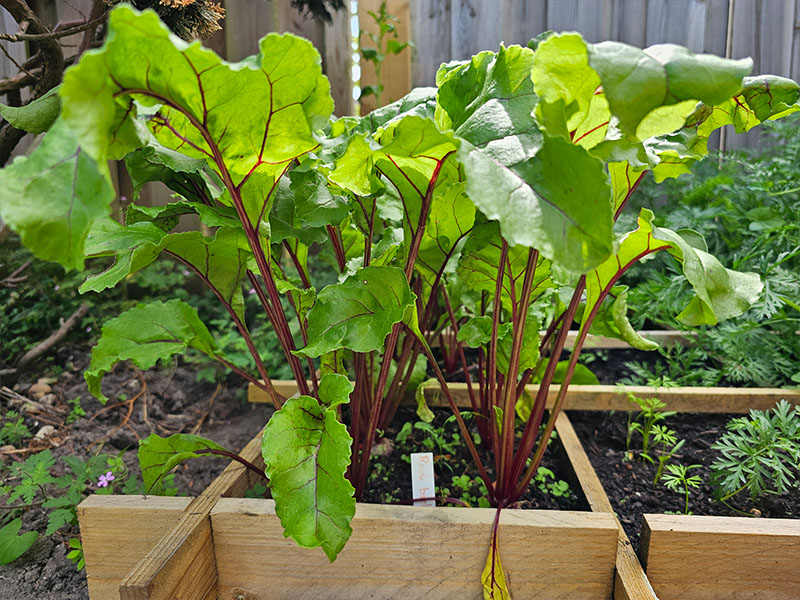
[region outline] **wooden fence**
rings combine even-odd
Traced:
[[[755,63],[754,73],[770,73],[800,79],[800,0],[388,0],[388,11],[397,17],[401,40],[412,39],[416,49],[390,58],[384,66],[385,102],[398,98],[414,86],[433,85],[436,71],[442,62],[464,59],[481,50],[498,48],[499,42],[524,44],[532,37],[546,30],[579,30],[589,41],[616,40],[642,47],[668,42],[684,45],[696,52],[706,52],[736,58],[752,56]],[[353,113],[351,73],[352,60],[350,11],[335,12],[333,23],[328,26],[305,18],[289,6],[289,0],[222,0],[227,12],[223,31],[205,43],[230,60],[238,60],[257,51],[257,40],[269,31],[289,31],[309,38],[320,51],[339,115]],[[78,18],[88,13],[92,0],[30,0],[35,9],[51,24]],[[366,11],[378,9],[381,0],[358,0],[360,29],[375,28]],[[0,52],[0,78],[18,72],[9,59]],[[756,142],[751,136],[729,136],[725,147],[732,148]],[[0,30],[12,33],[17,25],[0,7]],[[1,42],[17,61],[24,60],[24,45]],[[362,84],[375,82],[370,65],[362,64]]]

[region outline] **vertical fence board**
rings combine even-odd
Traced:
[[[326,73],[331,85],[331,91],[335,104],[335,114],[339,116],[353,114],[353,100],[351,30],[350,22],[351,14],[348,7],[333,14],[332,23],[324,28],[324,50],[320,48]]]
[[[643,48],[646,44],[647,3],[640,0],[615,0],[613,7],[612,18],[611,39]]]
[[[504,0],[502,6],[502,21],[503,41],[509,44],[515,44],[526,45],[529,40],[547,29],[547,3],[540,0],[525,0],[521,1],[509,0]]]
[[[503,21],[501,11],[497,3],[478,0],[452,0],[451,23],[451,33],[450,38],[452,58],[458,60],[466,59],[483,50],[496,50],[503,37],[502,25]]]
[[[612,33],[612,26],[613,4],[610,0],[549,0],[547,12],[548,28],[557,31],[564,31],[575,30],[579,32],[590,42],[598,42],[611,39]]]
[[[414,87],[434,85],[436,72],[441,63],[451,60],[451,32],[450,28],[451,12],[451,0],[412,0],[410,6],[412,30],[412,38],[416,46],[413,56],[412,67],[412,83]]]

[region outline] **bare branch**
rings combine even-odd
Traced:
[[[29,34],[21,32],[14,34],[0,34],[0,40],[12,42],[37,42],[47,40],[53,40],[72,35],[94,28],[106,18],[106,12],[99,17],[67,29],[62,29],[50,32],[37,34]]]

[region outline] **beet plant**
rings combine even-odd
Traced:
[[[713,324],[743,312],[762,292],[758,274],[729,271],[709,253],[698,233],[659,228],[651,211],[642,209],[636,231],[615,232],[614,224],[648,170],[659,180],[684,173],[706,154],[709,134],[726,123],[742,130],[795,110],[800,88],[792,81],[770,76],[750,78],[751,60],[730,61],[663,44],[644,51],[619,43],[587,44],[578,34],[552,35],[440,67],[436,88],[421,89],[365,117],[330,120],[333,101],[311,44],[290,35],[264,37],[258,55],[230,65],[197,44],[186,44],[171,36],[154,15],[120,7],[111,14],[108,41],[67,72],[61,91],[63,112],[35,152],[0,172],[1,214],[38,256],[80,269],[87,257],[115,257],[112,267],[83,284],[86,290],[105,290],[164,254],[192,268],[222,301],[254,357],[254,374],[229,364],[193,308],[178,300],[139,306],[106,323],[85,376],[91,390],[102,400],[101,379],[118,361],[129,360],[143,368],[191,348],[227,365],[269,394],[276,409],[263,434],[265,470],[284,530],[302,546],[321,546],[332,561],[347,541],[356,500],[362,494],[377,430],[389,424],[405,391],[424,379],[426,365],[436,376],[496,512],[515,505],[536,474],[589,331],[620,337],[639,349],[651,347],[627,323],[627,290],[618,280],[632,264],[660,250],[675,257],[696,295],[678,317],[690,324]],[[243,314],[242,283],[258,296],[294,375],[300,395],[286,400],[276,392],[252,340]],[[165,207],[126,206],[124,224],[108,218],[113,192],[105,161],[123,157],[135,182],[161,180],[180,195]],[[140,450],[151,481],[186,457],[227,451],[193,436],[146,441]],[[447,327],[455,337],[446,355],[463,367],[481,443],[474,442],[429,343]],[[497,518],[483,580],[487,594],[508,594],[499,559]],[[322,251],[333,257],[339,281],[318,290],[307,265]],[[196,214],[213,234],[171,232],[182,214]],[[559,361],[572,324],[581,329],[567,362]],[[479,356],[477,371],[469,370],[467,347]],[[548,413],[546,400],[555,381],[561,383]],[[175,457],[153,462],[154,447]],[[525,385],[535,381],[541,386],[530,396]]]

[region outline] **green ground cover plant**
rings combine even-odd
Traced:
[[[107,42],[68,71],[60,91],[63,111],[35,152],[0,172],[1,214],[38,256],[80,270],[87,258],[114,257],[112,266],[82,283],[82,291],[104,291],[165,254],[181,262],[205,283],[228,312],[253,359],[252,369],[229,360],[193,306],[178,298],[139,305],[106,322],[85,375],[90,391],[103,401],[102,376],[124,359],[146,369],[191,347],[266,391],[276,410],[266,426],[262,448],[270,490],[285,532],[303,546],[321,547],[332,561],[347,541],[356,501],[363,492],[378,431],[391,422],[406,391],[425,381],[428,368],[436,378],[496,514],[483,584],[490,598],[509,593],[498,552],[500,510],[512,507],[536,477],[588,332],[617,336],[640,348],[653,349],[627,321],[628,290],[619,279],[637,261],[663,250],[674,259],[694,292],[677,317],[690,325],[714,324],[745,312],[764,289],[758,274],[728,269],[713,256],[698,232],[658,227],[651,209],[641,209],[634,229],[615,235],[614,226],[647,171],[659,181],[685,173],[707,153],[708,135],[726,123],[742,130],[795,111],[800,88],[794,82],[771,76],[750,77],[751,60],[729,61],[666,44],[643,51],[614,41],[590,45],[577,34],[543,35],[526,47],[512,46],[440,67],[436,88],[422,89],[365,117],[330,120],[333,105],[318,55],[310,43],[290,35],[267,35],[257,55],[231,66],[198,43],[187,44],[170,35],[154,14],[121,7],[111,12]],[[108,218],[113,192],[106,160],[124,158],[134,181],[162,180],[181,196],[165,207],[126,206],[124,224]],[[210,454],[235,455],[197,436],[150,437],[139,448],[147,488],[183,459]],[[300,392],[287,399],[277,394],[245,312],[244,290],[253,290]],[[455,331],[455,355],[466,379],[476,432],[467,425],[429,343],[444,325]],[[334,257],[337,281],[322,287],[309,267],[320,251]],[[172,231],[181,214],[196,214],[214,233]],[[568,361],[559,361],[572,323],[581,327]],[[554,406],[546,414],[545,403],[554,381],[561,381]],[[531,381],[541,382],[535,398],[524,391]],[[477,370],[470,371],[467,353],[477,355]]]

